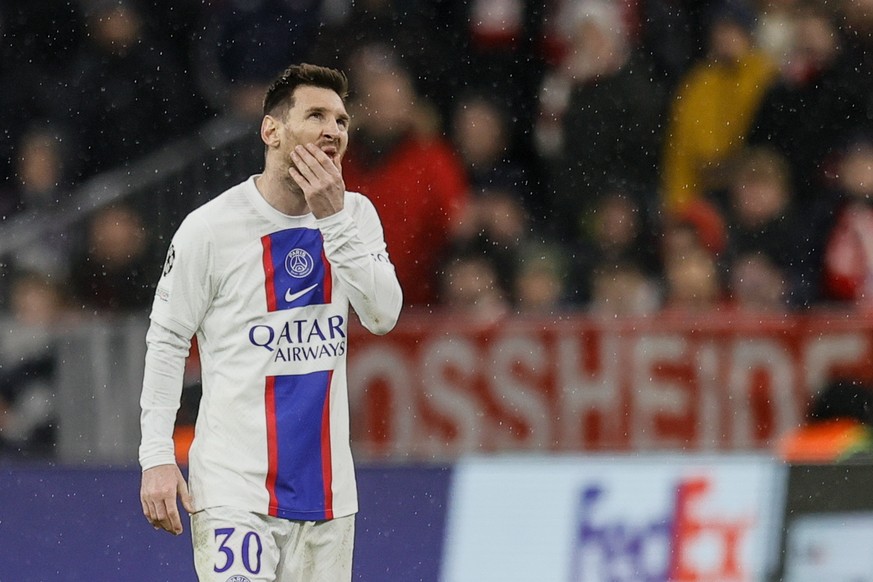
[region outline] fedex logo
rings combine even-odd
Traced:
[[[582,488],[577,510],[570,580],[576,582],[746,582],[751,579],[740,557],[740,546],[753,523],[752,518],[741,516],[724,517],[701,511],[711,487],[709,479],[701,477],[681,481],[676,488],[674,507],[661,517],[639,521],[615,515],[615,511],[603,510],[607,493],[602,486],[594,485]]]

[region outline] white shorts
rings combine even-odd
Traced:
[[[262,515],[227,507],[209,508],[191,515],[191,522],[195,567],[200,582],[350,582],[352,578],[352,562],[355,515],[324,521],[296,521]]]

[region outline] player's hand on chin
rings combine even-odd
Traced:
[[[186,482],[177,465],[173,464],[155,466],[142,472],[141,497],[142,509],[147,520],[157,529],[162,529],[175,535],[180,535],[183,531],[181,519],[177,504],[177,495],[186,511],[190,513],[194,512],[193,503]]]
[[[342,210],[344,203],[344,197],[345,187],[340,168],[327,154],[315,145],[310,143],[303,146],[298,144],[291,153],[291,165],[288,172],[302,190],[311,211],[316,218],[324,218]]]

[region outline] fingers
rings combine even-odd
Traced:
[[[316,181],[315,173],[312,167],[318,163],[310,163],[301,156],[299,145],[295,150],[291,152],[291,156],[292,164],[290,168],[293,177],[296,175],[303,179],[301,180],[295,178],[298,184],[302,187],[312,184]],[[310,158],[312,157],[310,153]]]
[[[306,143],[308,144],[295,146],[295,150],[298,154],[307,164],[311,165],[315,164],[329,174],[335,174],[336,166],[331,158],[323,151],[313,143]]]
[[[156,529],[165,529],[168,524],[166,520],[167,517],[163,502],[145,501],[146,510],[145,515],[150,524]]]
[[[178,491],[180,499],[184,509],[189,513],[193,513],[195,511],[192,498],[189,493],[187,485],[184,479],[180,479],[179,484]]]
[[[292,167],[291,165],[292,174],[298,182],[298,185],[304,186],[297,178],[301,176],[311,185],[321,183],[328,184],[341,179],[340,171],[331,158],[315,145],[310,143],[305,145],[297,145],[291,153]]]
[[[175,495],[172,500],[165,500],[164,507],[166,518],[161,523],[162,528],[175,535],[180,535],[183,530],[180,515],[176,504]]]
[[[305,192],[310,186],[310,182],[300,171],[296,166],[297,160],[296,162],[295,157],[292,153],[292,164],[289,168],[289,173],[292,178],[299,187]]]
[[[177,493],[181,499],[186,510],[193,511],[193,504],[183,476],[175,465],[166,465],[144,471],[141,492],[141,502],[144,515],[151,525],[157,529],[162,529],[176,535],[182,534],[183,529],[180,514],[177,505]]]
[[[289,169],[289,174],[302,191],[310,210],[316,218],[323,218],[331,215],[343,209],[345,186],[339,168],[327,154],[311,143],[305,146],[297,145],[291,153],[291,163]]]
[[[143,513],[149,523],[157,530],[164,529],[162,523],[162,519],[155,503],[141,498]]]
[[[175,503],[175,496],[171,499],[157,500],[143,503],[145,510],[145,515],[150,524],[156,529],[161,529],[176,535],[181,534],[183,530],[179,513]]]

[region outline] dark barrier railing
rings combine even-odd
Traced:
[[[95,211],[109,204],[123,201],[140,211],[151,233],[159,242],[157,251],[160,255],[166,250],[164,242],[174,231],[185,214],[230,186],[244,179],[260,167],[263,156],[262,146],[255,127],[249,122],[225,116],[208,122],[190,137],[169,143],[157,151],[120,168],[105,172],[76,187],[64,201],[55,207],[18,215],[3,223],[0,233],[0,257],[6,263],[14,263],[16,253],[46,239],[50,233],[75,231]]]

